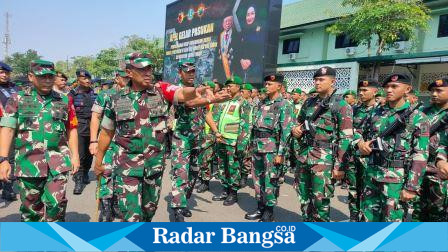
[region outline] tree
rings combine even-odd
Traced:
[[[344,34],[348,35],[351,39],[359,44],[368,46],[369,57],[373,43],[376,42],[376,56],[381,56],[385,50],[389,50],[400,37],[408,38],[411,43],[416,43],[416,33],[418,29],[423,30],[427,30],[430,17],[428,8],[424,5],[422,0],[344,0],[342,5],[354,7],[356,9],[355,13],[343,17],[334,24],[327,28],[327,31],[335,35]],[[371,77],[378,80],[380,66],[381,62],[375,62],[372,70]]]
[[[30,49],[25,52],[26,53],[21,53],[17,52],[6,58],[5,61],[8,64],[13,68],[12,77],[15,78],[25,77],[28,74],[31,61],[41,59],[41,56],[38,55],[37,51]]]
[[[119,65],[119,61],[120,59],[118,55],[118,49],[114,48],[110,48],[108,49],[104,49],[99,52],[93,64],[93,67],[92,74],[99,77],[112,77]]]

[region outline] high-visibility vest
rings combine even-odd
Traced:
[[[241,103],[240,98],[236,100],[232,100],[227,102],[223,110],[219,119],[218,129],[224,138],[236,140],[238,138],[240,121],[241,120],[240,115],[240,107]]]

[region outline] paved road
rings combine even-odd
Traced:
[[[190,209],[194,215],[190,218],[186,218],[186,221],[199,222],[241,222],[245,221],[244,216],[245,212],[255,210],[256,204],[251,180],[249,180],[249,186],[239,191],[238,195],[239,203],[229,207],[222,206],[222,202],[215,202],[211,200],[212,196],[221,192],[219,181],[213,180],[211,183],[211,191],[200,194],[194,193],[189,202]],[[96,182],[94,181],[87,185],[82,195],[73,195],[73,188],[74,184],[70,178],[68,186],[68,205],[66,217],[66,221],[71,222],[85,222],[96,221],[96,207],[95,192]],[[287,174],[285,182],[281,187],[278,205],[275,209],[275,220],[279,222],[294,222],[301,221],[299,206],[296,193],[292,186],[293,180],[293,174]],[[153,221],[158,222],[166,222],[170,220],[170,210],[168,207],[170,187],[169,168],[165,172],[163,178],[163,187],[159,204],[159,208]],[[335,196],[332,200],[331,221],[348,221],[348,209],[346,204],[347,196],[347,191],[336,188]],[[9,203],[0,198],[0,222],[20,221],[20,216],[18,210],[20,205],[18,201]],[[90,173],[92,179],[94,177],[93,173]]]

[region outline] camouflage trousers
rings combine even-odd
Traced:
[[[421,197],[420,195],[413,205],[414,211],[412,217],[413,221],[422,222],[448,222],[448,180],[442,180],[435,174],[428,174],[424,177],[421,189]]]
[[[239,189],[240,185],[241,175],[240,164],[240,160],[237,159],[236,154],[236,148],[237,147],[221,143],[218,143],[217,146],[218,157],[219,173],[219,177],[221,181],[222,185],[225,189],[231,189],[235,191]]]
[[[55,175],[53,175],[49,171],[49,176],[44,178],[31,178],[19,177],[17,179],[21,203],[20,209],[22,221],[29,222],[48,222],[65,221],[65,216],[67,204],[66,191],[68,176],[68,172]]]
[[[116,193],[118,202],[118,206],[121,212],[121,217],[123,222],[150,222],[155,215],[160,197],[161,188],[163,172],[159,172],[149,177],[135,177],[116,175],[115,177]]]
[[[402,222],[404,215],[404,211],[402,203],[400,200],[400,193],[404,184],[398,183],[388,183],[376,181],[376,179],[368,176],[364,179],[364,188],[361,197],[361,203],[362,221],[373,222]]]
[[[200,153],[198,158],[199,160],[200,171],[199,172],[199,178],[204,181],[210,181],[212,177],[212,167],[214,164],[216,151],[216,147],[214,139],[209,135],[205,139],[203,147]]]
[[[332,166],[321,164],[314,165],[300,164],[299,162],[295,175],[296,185],[296,189],[301,207],[302,216],[304,221],[309,222],[330,222],[330,201],[334,194],[334,184],[331,177]]]
[[[262,202],[266,206],[275,206],[277,203],[277,199],[279,195],[279,191],[280,187],[279,183],[279,179],[283,171],[281,166],[275,166],[273,160],[277,153],[254,153],[253,157],[253,161],[254,167],[252,175],[254,183],[255,193],[255,197],[258,202]]]
[[[97,194],[97,199],[108,199],[113,197],[114,189],[114,177],[111,170],[105,170],[103,174],[99,178],[97,188],[98,193]]]
[[[196,174],[200,171],[199,164],[199,160],[201,141],[187,137],[178,137],[174,134],[173,138],[172,151],[172,159],[171,157],[172,164],[171,177],[172,187],[170,208],[187,208],[187,192],[192,189],[195,172]]]
[[[352,159],[345,174],[345,181],[348,186],[348,206],[350,214],[350,218],[356,218],[358,221],[360,214],[360,196],[362,192],[363,186],[364,167],[362,163],[357,159]]]

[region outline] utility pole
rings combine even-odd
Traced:
[[[6,23],[5,22],[6,27],[3,41],[2,42],[4,46],[4,59],[6,59],[9,55],[9,47],[11,44],[10,36],[9,31],[9,20],[11,16],[10,16],[8,12],[5,13]]]

